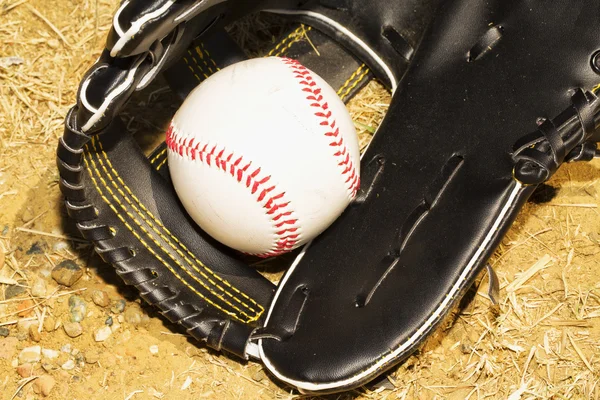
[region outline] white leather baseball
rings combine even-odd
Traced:
[[[214,238],[230,247],[246,253],[262,256],[277,255],[291,250],[311,240],[323,231],[340,215],[356,194],[359,184],[359,149],[354,125],[346,108],[335,92],[323,79],[294,60],[272,57],[240,62],[217,72],[192,91],[174,117],[166,136],[170,174],[176,191],[186,210],[198,225]]]

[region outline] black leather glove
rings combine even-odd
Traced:
[[[334,392],[360,386],[407,357],[424,341],[471,285],[529,195],[565,161],[590,159],[594,154],[600,104],[591,89],[600,81],[595,60],[600,40],[594,29],[596,13],[566,0],[544,1],[495,0],[474,4],[465,0],[439,1],[332,0],[310,1],[267,0],[125,1],[118,10],[105,52],[82,80],[76,106],[69,112],[57,154],[66,207],[84,236],[94,242],[97,252],[114,267],[126,283],[137,287],[144,299],[209,347],[261,360],[275,377],[305,392]],[[302,250],[277,287],[239,259],[232,251],[213,241],[192,222],[180,204],[168,178],[164,144],[146,159],[118,116],[132,93],[144,87],[161,71],[181,97],[218,68],[245,58],[221,29],[226,24],[261,9],[305,23],[320,55],[305,42],[296,45],[291,35],[278,42],[269,54],[295,57],[327,79],[346,100],[373,75],[394,93],[391,107],[362,159],[362,186],[356,200],[327,231]]]

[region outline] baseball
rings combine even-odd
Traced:
[[[249,60],[232,65],[217,72],[192,91],[175,115],[166,134],[169,168],[174,187],[186,211],[201,228],[218,241],[241,252],[264,257],[282,254],[308,242],[325,230],[343,211],[356,195],[359,185],[359,150],[357,137],[352,120],[345,106],[336,93],[324,80],[295,60],[272,57]]]

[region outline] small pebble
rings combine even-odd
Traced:
[[[124,318],[126,322],[136,327],[143,326],[147,326],[149,323],[149,317],[142,311],[137,307],[129,307],[124,313]]]
[[[28,333],[24,333],[18,332],[16,336],[16,338],[20,341],[25,341],[29,339],[29,337]]]
[[[70,359],[68,360],[60,367],[64,370],[71,370],[75,368],[75,364],[74,360]]]
[[[23,349],[19,355],[19,364],[32,363],[39,362],[41,359],[41,346],[32,346]]]
[[[125,310],[126,302],[126,301],[121,299],[121,300],[116,301],[111,309],[112,312],[116,314],[120,314],[121,313]]]
[[[61,347],[61,352],[68,353],[70,354],[71,352],[71,344],[67,343]]]
[[[9,360],[13,358],[16,353],[16,348],[18,344],[18,339],[14,337],[8,337],[0,340],[0,359]]]
[[[57,39],[50,39],[46,41],[46,44],[50,47],[55,49],[59,47],[59,43]]]
[[[83,354],[84,353],[78,353],[75,357],[75,362],[78,366],[82,367],[85,363],[85,358]]]
[[[51,360],[58,358],[60,354],[57,350],[43,348],[42,350],[42,354],[44,358]]]
[[[109,327],[113,325],[113,320],[112,316],[109,316],[105,321],[105,325],[109,326]]]
[[[43,395],[44,396],[49,396],[56,382],[52,376],[48,375],[43,375],[35,380],[33,384],[34,390],[35,392]]]
[[[20,317],[27,317],[32,315],[33,313],[33,308],[35,304],[34,304],[32,300],[28,299],[21,302],[17,305],[17,315]]]
[[[29,249],[26,253],[28,255],[43,254],[44,250],[43,249],[43,244],[42,244],[39,242],[35,242]]]
[[[6,300],[9,299],[13,298],[25,292],[26,290],[26,284],[28,284],[24,281],[18,281],[19,285],[9,285],[6,287],[4,295]]]
[[[10,332],[8,328],[4,327],[0,327],[0,337],[6,337],[8,336]]]
[[[121,326],[119,323],[113,323],[113,324],[110,328],[113,333],[117,332],[118,330]]]
[[[17,367],[17,372],[22,378],[26,378],[32,376],[33,374],[33,365],[29,363],[25,363]]]
[[[51,332],[55,330],[56,320],[51,316],[46,316],[43,323],[43,327],[46,332]]]
[[[101,307],[106,307],[110,305],[110,300],[108,295],[106,291],[100,290],[94,290],[92,293],[91,297],[93,302],[97,305]]]
[[[65,332],[69,337],[74,338],[79,336],[83,333],[83,329],[80,323],[76,322],[65,322],[67,323],[63,324],[63,328]]]
[[[41,335],[39,331],[39,326],[36,322],[35,324],[30,325],[29,330],[29,335],[32,341],[37,342],[39,342],[41,339]]]
[[[26,207],[21,216],[22,221],[27,223],[35,217],[35,215],[31,207]]]
[[[29,332],[29,328],[34,322],[35,321],[27,320],[19,320],[16,326],[17,328],[17,334],[19,335],[23,335],[23,334],[28,336]]]
[[[85,317],[87,310],[87,306],[84,300],[80,297],[76,295],[72,295],[69,299],[68,304],[69,304],[70,318],[71,322],[81,322]]]
[[[98,352],[94,350],[88,350],[90,351],[86,351],[84,356],[85,360],[86,363],[93,364],[99,361],[100,356]]]
[[[47,269],[42,269],[38,271],[39,275],[40,275],[45,278],[49,278],[51,275],[51,270]]]
[[[258,370],[253,373],[251,377],[254,381],[259,382],[260,382],[266,378],[265,372],[264,372],[262,368],[259,368]]]
[[[47,372],[48,372],[52,371],[56,369],[56,366],[54,364],[48,363],[42,363],[42,368]]]
[[[52,271],[52,278],[58,283],[62,285],[70,287],[80,279],[83,275],[83,270],[76,263],[71,260],[65,260],[58,264]]]
[[[153,345],[149,347],[150,353],[154,355],[157,355],[159,351],[159,349],[157,345]]]
[[[65,241],[57,241],[53,246],[53,250],[55,251],[59,251],[67,249],[69,246],[69,244]]]
[[[95,331],[94,338],[96,342],[101,342],[106,340],[112,333],[111,328],[107,326],[105,326]]]
[[[44,280],[40,278],[36,278],[31,288],[31,294],[35,297],[45,297],[46,295],[46,285],[45,280]]]

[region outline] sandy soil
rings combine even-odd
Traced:
[[[67,109],[74,103],[78,80],[100,53],[117,1],[33,0],[0,0],[0,57],[20,57],[23,63],[0,67],[0,328],[9,329],[5,338],[0,330],[0,399],[41,399],[41,382],[54,381],[49,399],[231,399],[294,398],[298,394],[273,382],[256,363],[243,363],[203,348],[139,300],[136,293],[123,285],[110,266],[103,263],[86,242],[80,240],[63,213],[53,157]],[[426,343],[423,349],[389,374],[387,387],[363,389],[330,398],[416,399],[537,398],[599,398],[598,382],[600,367],[600,219],[598,214],[600,162],[567,165],[549,183],[550,187],[525,208],[491,261],[502,283],[500,308],[490,308],[485,280],[469,294],[456,315]],[[372,83],[349,105],[364,143],[386,109],[390,97],[377,83]],[[66,260],[75,261],[84,274],[72,287],[59,286],[50,276],[53,268]],[[69,298],[77,294],[86,304],[85,318],[81,322],[82,334],[72,339],[63,328],[70,318]],[[31,372],[17,367],[19,354],[30,345],[56,351],[32,363]],[[159,98],[137,97],[137,107],[144,108],[154,101],[170,102],[172,96],[165,91]],[[95,334],[112,317],[111,335],[103,342],[95,341]],[[161,129],[130,115],[130,126],[132,130]],[[92,296],[98,289],[107,293],[109,305],[97,305]]]

